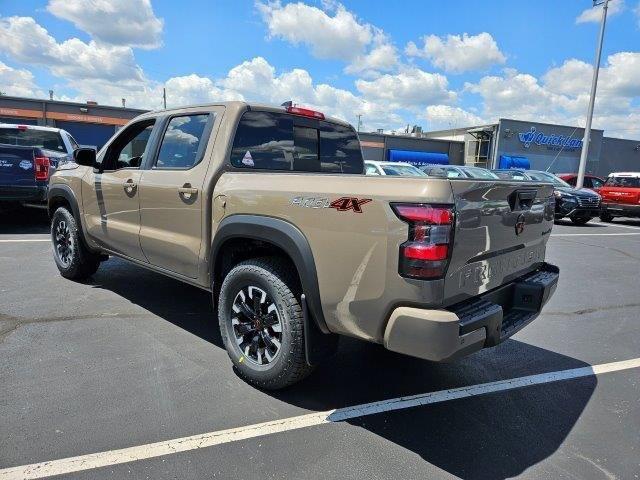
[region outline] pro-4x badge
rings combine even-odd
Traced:
[[[332,202],[329,206],[330,208],[334,208],[338,211],[347,211],[352,210],[356,213],[362,213],[362,209],[361,206],[372,201],[371,199],[360,199],[353,197],[342,197]]]

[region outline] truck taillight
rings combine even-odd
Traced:
[[[441,206],[421,204],[404,204],[396,203],[391,205],[393,210],[400,219],[409,224],[409,239],[400,246],[399,272],[402,276],[420,279],[433,279],[440,278],[444,275],[449,260],[451,235],[454,221],[453,206]]]
[[[49,157],[39,156],[34,158],[34,163],[35,181],[47,181],[49,176],[50,162]]]
[[[286,108],[287,113],[293,114],[295,115],[308,117],[323,120],[325,119],[325,115],[321,112],[320,112],[305,108],[292,106]]]

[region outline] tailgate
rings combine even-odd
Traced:
[[[451,180],[456,212],[454,246],[446,276],[444,297],[446,306],[495,288],[535,269],[544,261],[546,244],[554,222],[554,204],[553,188],[550,184],[514,182],[503,180],[488,181],[468,180]]]
[[[0,186],[12,186],[16,187],[25,186],[32,186],[35,184],[34,163],[34,153],[33,148],[29,147],[9,146],[0,145]]]

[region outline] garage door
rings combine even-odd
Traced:
[[[115,127],[111,125],[105,125],[86,123],[63,121],[56,121],[56,127],[61,128],[69,132],[76,140],[79,144],[83,145],[96,146],[99,150],[115,132]]]

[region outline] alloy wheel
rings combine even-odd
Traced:
[[[241,288],[234,298],[231,314],[231,321],[236,343],[248,362],[261,366],[265,366],[273,362],[281,349],[282,337],[282,324],[279,312],[273,300],[267,292],[259,287],[252,285]]]
[[[56,226],[54,234],[54,245],[56,254],[59,260],[64,267],[69,267],[72,261],[74,244],[69,226],[65,220],[60,220]]]

